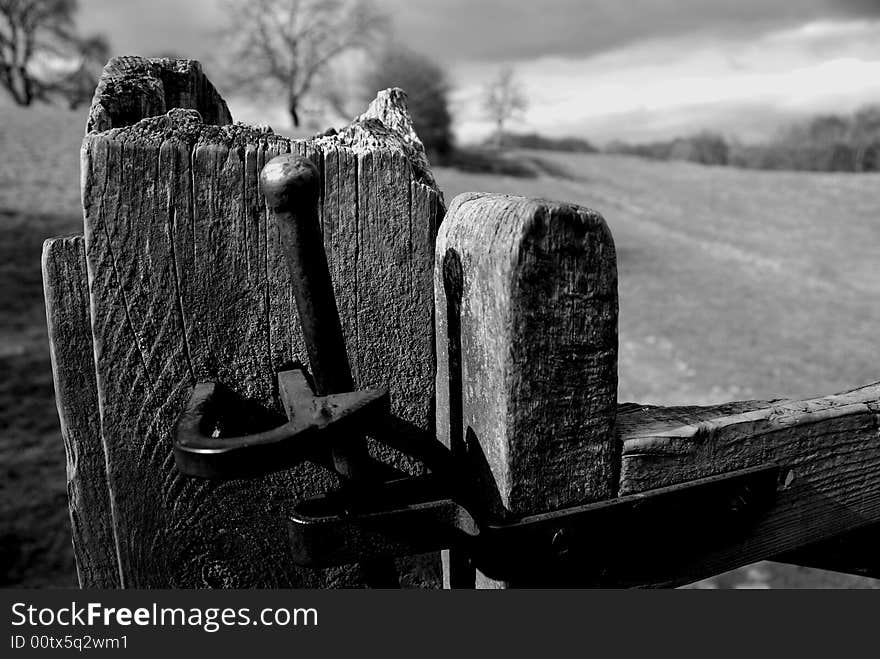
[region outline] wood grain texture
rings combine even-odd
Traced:
[[[71,236],[47,240],[43,245],[42,267],[49,339],[57,406],[66,457],[68,499],[75,560],[79,583],[82,588],[114,588],[120,585],[119,567],[106,470],[106,456],[101,436],[89,310],[88,287],[83,236]]]
[[[358,388],[390,386],[393,430],[417,438],[434,439],[434,384],[435,370],[433,316],[434,242],[445,211],[442,194],[436,189],[420,142],[413,132],[400,89],[381,92],[365,114],[337,134],[315,140],[315,148],[320,149],[323,184],[321,216],[325,244],[354,379]],[[373,441],[370,449],[375,457],[388,460],[411,474],[422,471],[417,462]],[[374,105],[383,108],[383,121],[374,117]]]
[[[628,494],[771,462],[781,466],[784,481],[771,511],[745,535],[686,564],[665,566],[665,573],[642,585],[673,585],[689,582],[759,560],[766,559],[880,521],[880,383],[849,392],[805,401],[750,401],[706,408],[659,408],[623,405],[618,415],[618,433],[623,447],[620,494]]]
[[[432,434],[433,357],[432,304],[433,241],[443,211],[442,196],[420,176],[407,156],[416,146],[375,119],[358,120],[340,133],[311,141],[292,141],[242,125],[211,126],[202,121],[205,112],[179,109],[122,127],[86,135],[82,155],[86,245],[102,430],[106,440],[111,494],[115,507],[124,587],[326,587],[358,585],[355,569],[345,568],[316,572],[293,567],[288,549],[285,512],[295,501],[333,488],[336,477],[312,464],[259,479],[213,483],[184,477],[176,472],[171,452],[171,427],[194,381],[214,379],[280,413],[274,374],[291,359],[307,362],[277,228],[267,213],[258,185],[259,171],[275,155],[292,150],[315,160],[324,175],[320,217],[357,387],[389,385],[396,417],[410,432]],[[390,456],[398,467],[414,472],[421,467],[398,456]],[[402,575],[403,582],[433,585],[428,577]]]
[[[591,210],[556,202],[490,194],[467,193],[454,199],[438,236],[434,280],[436,301],[438,437],[459,456],[466,478],[472,480],[478,501],[485,501],[486,513],[497,518],[541,512],[571,504],[610,497],[615,494],[616,448],[613,431],[616,409],[617,363],[617,274],[613,240],[603,219]],[[485,580],[480,585],[498,585]]]

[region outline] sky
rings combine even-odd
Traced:
[[[866,103],[880,103],[880,0],[421,0],[375,0],[391,17],[397,40],[437,61],[448,72],[456,133],[460,142],[478,141],[492,129],[479,106],[482,87],[504,66],[512,66],[530,105],[512,129],[557,136],[572,135],[603,143],[616,139],[646,141],[711,129],[748,142],[769,139],[790,121],[821,112],[846,113]],[[223,0],[80,0],[81,29],[106,33],[115,54],[175,54],[205,60],[207,73],[224,44],[216,36],[224,21]],[[226,94],[235,118],[283,127],[288,120],[281,106],[271,108]]]

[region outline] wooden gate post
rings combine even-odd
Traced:
[[[437,354],[437,435],[460,459],[463,480],[470,480],[490,514],[498,518],[542,512],[572,504],[613,497],[617,470],[614,432],[617,380],[617,276],[614,243],[603,218],[589,209],[561,203],[494,194],[465,193],[453,200],[438,236],[434,274]],[[445,585],[464,586],[469,576],[454,554],[444,558]],[[524,566],[522,582],[550,585],[541,575],[541,566]],[[477,587],[509,587],[520,582],[501,583],[476,574]]]
[[[401,90],[384,91],[364,114],[341,131],[310,140],[289,140],[264,129],[232,123],[225,103],[194,61],[128,57],[113,59],[105,69],[91,108],[82,154],[84,241],[67,250],[49,242],[44,263],[58,402],[71,462],[77,455],[90,457],[95,497],[70,497],[72,518],[94,520],[102,534],[81,532],[76,549],[78,565],[103,572],[82,580],[83,585],[120,585],[124,587],[325,587],[358,585],[355,569],[343,568],[318,572],[294,567],[287,542],[286,511],[298,500],[333,487],[335,477],[313,464],[251,480],[208,482],[183,476],[175,469],[171,445],[172,426],[195,381],[215,380],[279,413],[274,374],[292,360],[307,361],[277,227],[267,213],[257,180],[263,164],[276,155],[290,151],[312,158],[322,173],[320,211],[325,245],[356,387],[389,386],[395,420],[411,434],[433,436],[433,246],[444,205],[408,116]],[[401,565],[404,582],[431,585],[430,569],[418,577],[405,560]],[[404,471],[418,471],[416,462],[388,453],[383,456]],[[70,422],[93,416],[97,403],[99,423],[73,428]],[[78,373],[86,392],[79,398],[68,393]],[[76,332],[63,328],[70,317],[77,321]],[[58,279],[72,273],[76,280],[68,285]],[[67,339],[87,337],[86,346]]]

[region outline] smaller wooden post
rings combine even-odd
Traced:
[[[82,235],[49,239],[44,243],[42,261],[47,322],[57,407],[67,460],[67,485],[74,552],[79,583],[82,588],[118,588],[121,584],[112,511],[106,471],[106,455],[100,429],[99,409],[89,311],[89,300],[84,241]]]
[[[437,435],[456,455],[487,515],[503,519],[614,496],[617,465],[614,432],[617,380],[617,276],[614,243],[603,218],[592,210],[567,204],[505,195],[466,193],[454,199],[438,236],[435,263],[436,336],[438,361],[437,380]],[[476,574],[476,587],[499,588],[545,582],[540,566],[523,566],[523,579],[501,583]],[[467,571],[453,553],[444,559],[445,586],[466,586]]]

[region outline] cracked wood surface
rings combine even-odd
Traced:
[[[145,58],[133,56],[120,56],[111,59],[102,72],[89,111],[86,133],[130,125],[146,117],[164,114],[174,108],[194,109],[199,111],[205,123],[219,125],[232,124],[232,119],[225,102],[202,71],[198,61],[166,58]]]
[[[613,497],[617,454],[613,431],[616,409],[617,369],[617,272],[613,240],[603,219],[592,210],[562,203],[496,194],[464,193],[453,201],[437,238],[435,273],[437,348],[437,436],[453,450],[487,513],[497,518],[538,513],[576,503]],[[457,582],[454,553],[447,558],[447,585]],[[477,573],[478,587],[505,587],[512,584],[498,583]],[[526,566],[538,572],[541,566]]]
[[[82,588],[114,588],[120,586],[119,567],[106,470],[106,455],[101,437],[93,355],[84,242],[81,235],[46,240],[43,248],[42,265],[49,340],[57,407],[66,456],[67,487],[74,553],[79,583]]]
[[[772,462],[781,467],[782,483],[772,508],[745,534],[682,564],[666,564],[653,573],[633,571],[634,585],[678,585],[781,554],[880,522],[880,383],[840,394],[802,401],[745,401],[710,407],[665,408],[625,404],[619,408],[617,431],[622,447],[620,494],[625,495]],[[838,563],[847,564],[844,556]]]
[[[337,134],[297,142],[239,124],[230,125],[220,96],[191,94],[187,107],[137,121],[133,114],[167,109],[140,98],[124,99],[110,130],[90,130],[82,148],[84,226],[97,391],[111,500],[115,511],[121,580],[125,587],[325,587],[358,585],[356,569],[300,570],[291,564],[284,513],[293,502],[335,486],[335,476],[312,464],[257,479],[217,483],[184,477],[175,470],[171,450],[171,427],[195,380],[215,379],[279,412],[273,374],[291,360],[307,361],[278,234],[257,186],[262,165],[279,153],[293,151],[314,159],[322,173],[321,220],[354,377],[358,387],[390,386],[395,422],[411,434],[433,435],[433,243],[445,207],[425,165],[413,158],[422,144],[378,120],[396,112],[399,126],[408,125],[408,115],[393,91],[382,94],[366,113]],[[425,559],[400,561],[404,585],[433,585]],[[169,60],[134,61],[127,57],[127,69],[171,68],[201,76],[198,66]],[[420,465],[398,454],[385,456],[405,471],[419,471]],[[95,101],[108,108],[106,84]]]

